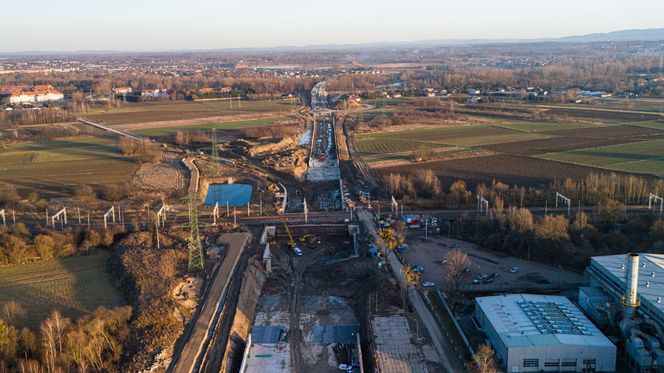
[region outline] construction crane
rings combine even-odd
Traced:
[[[295,241],[287,224],[285,217],[282,215],[281,217],[282,223],[289,237],[288,246],[295,254],[295,255],[300,256],[303,254],[302,251],[297,245]]]

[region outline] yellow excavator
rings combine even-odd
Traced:
[[[284,227],[289,237],[288,246],[293,252],[296,256],[302,256],[303,254],[302,250],[298,247],[294,239],[288,226],[284,216],[282,215],[281,219]]]

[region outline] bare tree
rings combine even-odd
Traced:
[[[470,259],[465,251],[458,249],[452,249],[445,254],[445,280],[454,286],[454,289],[457,289],[459,281],[464,273],[464,270],[469,267],[470,263]]]
[[[14,301],[9,301],[3,305],[1,310],[0,319],[4,320],[8,324],[16,326],[21,323],[25,321],[26,315],[26,311],[18,302]]]
[[[42,341],[44,349],[44,361],[48,372],[56,371],[57,367],[57,364],[61,357],[63,352],[64,336],[65,330],[70,324],[70,320],[64,317],[55,309],[48,318],[42,322],[40,329],[42,336]]]

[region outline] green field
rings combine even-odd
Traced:
[[[246,128],[267,126],[282,121],[294,120],[294,117],[288,116],[279,116],[268,118],[251,120],[235,121],[219,123],[210,123],[193,126],[154,128],[139,129],[130,131],[131,132],[141,136],[154,137],[167,135],[179,131],[190,131],[199,130],[208,131],[214,128],[220,131]]]
[[[592,148],[579,149],[568,151],[542,154],[537,157],[539,158],[602,168],[619,171],[646,173],[660,176],[664,176],[664,139],[652,140],[600,147]]]
[[[535,122],[519,121],[517,122],[507,122],[496,124],[493,126],[517,131],[528,132],[550,131],[559,130],[575,129],[580,128],[598,127],[605,126],[602,124],[580,123],[563,123],[541,122]]]
[[[441,127],[427,128],[421,128],[409,130],[389,132],[361,135],[357,137],[357,142],[368,139],[379,140],[391,140],[396,139],[443,145],[470,146],[477,146],[540,139],[550,137],[549,135],[518,131],[494,126],[482,125],[474,125],[470,126]]]
[[[664,131],[664,121],[645,121],[643,122],[638,122],[630,123],[630,125],[632,125],[642,127],[655,129]]]
[[[179,120],[245,114],[271,112],[282,112],[287,113],[293,109],[290,101],[276,100],[274,101],[242,101],[241,107],[237,107],[237,102],[232,103],[234,108],[230,109],[230,102],[226,101],[186,102],[187,101],[164,102],[126,103],[121,108],[105,109],[97,109],[86,115],[88,119],[105,123],[110,125],[162,121]]]
[[[0,149],[0,182],[5,182],[16,185],[20,189],[33,189],[51,194],[65,187],[83,184],[104,184],[124,182],[129,181],[137,167],[135,163],[124,157],[116,147],[117,138],[86,137],[33,142],[23,142],[10,144],[4,149]]]
[[[95,309],[100,306],[111,307],[116,307],[124,304],[123,299],[112,283],[105,270],[107,260],[110,255],[108,251],[99,250],[90,255],[73,257],[43,262],[0,267],[0,305],[13,300],[20,303],[27,313],[27,326],[36,327],[54,309],[58,309],[65,315],[72,318],[76,318]]]
[[[355,150],[362,155],[366,155],[388,153],[393,153],[411,151],[421,147],[432,147],[434,148],[440,146],[439,144],[410,140],[405,140],[388,138],[386,139],[366,138],[362,138],[354,142]]]

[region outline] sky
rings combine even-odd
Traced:
[[[325,44],[356,44],[372,42],[394,42],[451,39],[524,38],[556,37],[627,29],[664,28],[664,0],[453,0],[341,0],[323,1],[301,0],[119,0],[108,1],[88,0],[40,0],[6,1],[0,6],[0,52],[107,50],[138,51],[156,51],[320,45]]]

